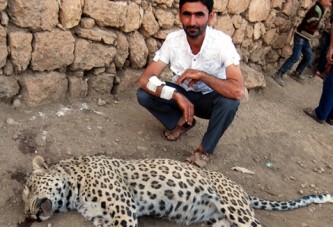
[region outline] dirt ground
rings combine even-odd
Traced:
[[[207,126],[207,120],[198,119],[198,124],[177,142],[169,142],[164,140],[161,135],[163,128],[150,114],[137,103],[134,87],[127,92],[115,96],[93,97],[61,104],[57,103],[36,108],[19,107],[15,109],[11,104],[0,103],[0,158],[0,226],[16,226],[24,220],[23,207],[21,196],[22,187],[25,177],[32,170],[31,161],[36,154],[44,156],[49,162],[56,162],[62,159],[84,154],[104,154],[118,158],[146,158],[161,157],[182,160],[197,147]],[[322,80],[318,78],[309,79],[303,85],[287,77],[287,87],[280,87],[267,74],[267,88],[260,91],[250,91],[250,100],[240,105],[236,118],[221,140],[213,157],[213,161],[208,165],[208,169],[221,172],[244,187],[248,193],[265,199],[282,200],[296,199],[303,194],[333,192],[333,127],[327,124],[320,125],[303,113],[302,109],[306,107],[316,107],[321,93]],[[268,211],[255,211],[263,226],[278,227],[332,226],[333,218],[333,203],[322,205],[312,205],[308,207],[286,212]],[[81,226],[86,227],[93,226],[76,212],[70,212],[65,214],[56,214],[50,219],[42,223],[32,223],[31,227],[53,226]],[[140,219],[139,227],[175,227],[179,225],[149,217]],[[256,174],[252,175],[232,170],[236,166],[247,168]],[[97,105],[99,97],[108,103],[105,105]],[[7,122],[8,118],[12,118],[15,122]]]

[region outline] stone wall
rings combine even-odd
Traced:
[[[0,0],[0,100],[20,100],[31,105],[48,103],[54,101],[60,101],[70,98],[84,97],[90,94],[99,94],[112,93],[122,80],[123,71],[127,69],[143,69],[161,44],[168,33],[181,27],[178,18],[178,0],[44,0]],[[291,48],[288,42],[288,35],[293,25],[298,23],[299,19],[303,17],[307,9],[313,5],[314,1],[308,0],[215,0],[215,6],[216,18],[213,23],[214,27],[223,31],[231,36],[239,51],[245,64],[257,70],[275,67],[291,53]],[[130,74],[134,77],[129,80],[137,80],[139,75]]]

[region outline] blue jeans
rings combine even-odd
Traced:
[[[213,92],[204,95],[200,92],[187,91],[176,84],[167,82],[167,85],[176,88],[178,92],[182,94],[190,100],[194,106],[195,116],[206,119],[209,119],[208,127],[203,137],[201,144],[204,151],[210,154],[213,154],[218,142],[226,130],[232,122],[238,109],[239,104],[239,100],[236,100],[224,97],[213,91]],[[182,115],[183,114],[175,100],[165,100],[148,93],[142,89],[137,89],[137,97],[139,104],[146,108],[149,111],[169,130],[174,129]]]
[[[294,44],[293,51],[292,55],[288,58],[280,68],[277,73],[284,74],[298,61],[301,56],[303,53],[303,57],[296,69],[296,72],[302,73],[305,68],[310,64],[313,55],[311,46],[310,41],[296,34],[294,34]]]
[[[330,42],[330,33],[326,31],[324,31],[321,38],[321,49],[320,56],[318,62],[317,71],[320,71],[318,72],[322,73],[326,70],[325,69],[327,62],[326,56],[327,54]]]
[[[324,120],[333,119],[333,66],[330,71],[330,72],[326,78],[323,83],[323,88],[321,96],[319,103],[319,105],[315,110],[316,115],[319,120]]]

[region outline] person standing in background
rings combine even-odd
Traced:
[[[321,97],[319,101],[319,105],[315,108],[305,108],[304,110],[305,114],[306,114],[311,117],[319,123],[322,124],[326,122],[331,125],[333,125],[333,68],[331,67],[330,71],[326,78],[324,79],[323,83],[323,87]],[[332,26],[333,18],[333,14],[331,9],[331,16],[330,20],[331,24],[331,34],[330,43],[327,55],[327,62],[332,65],[333,63],[333,24]]]
[[[317,31],[322,27],[320,22],[325,10],[332,5],[332,0],[318,0],[314,6],[310,8],[303,19],[300,24],[296,29],[294,36],[294,45],[292,54],[284,63],[272,77],[280,86],[285,86],[285,81],[283,75],[297,62],[303,53],[302,59],[296,69],[291,75],[292,78],[298,81],[302,81],[306,78],[301,74],[305,68],[309,65],[312,59],[313,54],[312,49],[310,42],[316,31]]]

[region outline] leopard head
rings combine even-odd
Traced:
[[[24,186],[23,195],[22,194],[25,209],[24,210],[29,217],[38,221],[43,221],[51,217],[54,211],[58,209],[59,203],[61,206],[62,197],[61,192],[64,183],[62,179],[58,173],[54,171],[50,171],[48,166],[45,161],[41,156],[36,156],[32,162],[33,166],[33,170],[26,182]]]

